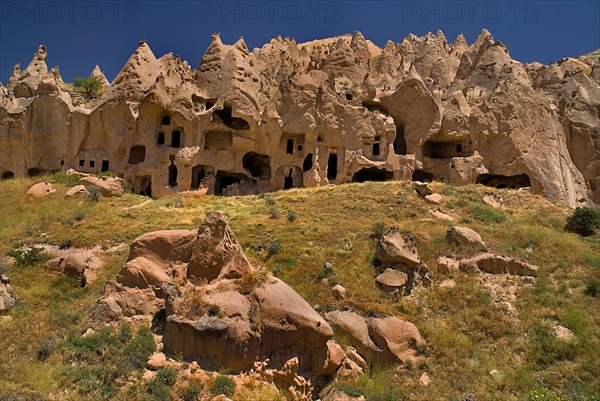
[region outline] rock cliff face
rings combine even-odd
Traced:
[[[289,39],[275,38],[261,48],[250,51],[242,38],[228,46],[215,34],[197,70],[170,53],[157,59],[146,42],[142,42],[110,85],[98,67],[90,74],[100,79],[106,91],[91,102],[73,94],[63,82],[57,68],[47,70],[45,46],[41,46],[25,71],[16,66],[6,87],[0,87],[0,168],[3,178],[74,169],[86,172],[111,171],[132,183],[135,192],[157,197],[185,190],[201,189],[213,194],[243,194],[357,181],[398,179],[439,180],[454,184],[480,183],[501,188],[530,187],[532,191],[572,206],[600,199],[600,62],[584,57],[563,60],[549,66],[520,63],[511,59],[507,48],[484,30],[470,46],[461,35],[450,45],[442,33],[406,37],[401,43],[388,42],[382,50],[365,39],[361,33],[299,44]]]

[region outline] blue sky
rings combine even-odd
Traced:
[[[260,47],[270,39],[279,35],[294,38],[299,42],[347,33],[359,30],[369,39],[382,47],[388,39],[397,42],[410,33],[421,35],[441,29],[451,43],[459,33],[464,33],[470,44],[484,27],[490,30],[495,38],[509,45],[512,57],[523,62],[539,61],[545,63],[567,56],[577,56],[600,47],[600,1],[516,1],[421,1],[417,0],[379,1],[258,0],[242,1],[197,0],[193,1],[106,1],[42,0],[38,1],[2,0],[0,4],[0,79],[5,85],[16,62],[25,68],[40,43],[47,46],[49,68],[58,64],[63,79],[69,83],[76,76],[87,76],[97,63],[112,81],[136,47],[139,40],[146,39],[157,57],[171,51],[197,68],[214,32],[220,32],[224,43],[232,43],[243,35],[250,49]]]

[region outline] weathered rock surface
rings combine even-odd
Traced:
[[[103,196],[110,197],[117,197],[121,196],[124,192],[124,185],[125,181],[123,179],[112,177],[108,177],[94,176],[90,175],[82,178],[78,183],[78,187],[80,185],[86,186],[93,185],[97,187],[101,192]]]
[[[282,369],[293,358],[297,358],[297,372],[318,381],[320,376],[335,373],[342,360],[335,343],[330,342],[333,332],[328,323],[299,295],[283,282],[250,265],[222,213],[210,212],[198,230],[161,231],[145,234],[132,242],[128,260],[115,281],[107,284],[92,316],[92,327],[134,316],[151,316],[164,308],[163,348],[166,355],[181,355],[187,360],[197,361],[201,368],[213,370],[226,369],[233,372],[250,370],[256,361],[269,359],[270,366],[277,370]]]
[[[403,272],[389,268],[388,267],[385,271],[376,277],[376,282],[384,291],[388,292],[392,292],[397,290],[401,292],[408,281],[408,275]]]
[[[26,195],[35,198],[39,198],[44,197],[56,192],[56,189],[50,183],[46,182],[39,182],[30,187],[26,193]]]
[[[599,63],[569,58],[552,65],[522,64],[509,57],[508,48],[485,31],[469,46],[462,35],[449,44],[443,34],[409,35],[400,43],[388,42],[383,50],[366,40],[361,33],[305,43],[279,37],[251,52],[242,38],[233,44],[224,44],[216,33],[197,70],[171,53],[157,59],[146,41],[142,41],[110,85],[97,65],[91,75],[99,79],[106,91],[97,99],[86,100],[63,85],[58,68],[48,69],[46,47],[41,45],[25,70],[16,65],[0,99],[0,154],[2,178],[32,176],[45,171],[79,170],[85,173],[112,172],[130,182],[135,193],[158,197],[181,191],[202,189],[211,194],[231,195],[368,180],[413,179],[422,181],[439,180],[452,184],[478,183],[499,188],[525,188],[574,207],[600,197],[600,108]],[[103,190],[113,195],[119,188]]]
[[[10,284],[11,280],[6,276],[2,274],[0,277],[0,312],[4,312],[7,311],[13,307],[16,301],[13,295],[13,290]]]
[[[460,269],[464,271],[480,271],[493,274],[510,274],[524,276],[537,276],[538,267],[525,262],[501,256],[488,253],[484,253],[468,259],[464,259],[460,261]]]
[[[465,227],[456,226],[448,228],[446,235],[446,240],[451,243],[459,245],[465,245],[473,247],[479,247],[481,248],[485,246],[484,242],[479,234],[473,230]]]
[[[426,264],[421,261],[418,251],[415,245],[413,236],[411,232],[400,233],[396,228],[392,228],[378,241],[376,258],[381,263],[380,270],[384,274],[377,279],[388,281],[391,280],[393,275],[395,283],[402,279],[400,275],[390,272],[385,275],[386,270],[396,270],[406,275],[407,279],[403,287],[403,293],[409,293],[415,286],[420,285],[428,286],[432,283],[430,270]],[[384,291],[388,289],[382,281]]]
[[[417,267],[421,262],[417,249],[406,234],[403,236],[397,229],[392,229],[384,235],[378,243],[377,252],[377,257],[380,261],[395,264],[403,264],[409,267]]]
[[[370,366],[385,366],[396,363],[406,362],[417,357],[416,345],[424,342],[416,326],[409,322],[392,316],[377,318],[366,318],[350,311],[333,311],[325,314],[325,318],[331,325],[336,333],[346,338]]]

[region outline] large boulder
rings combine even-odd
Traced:
[[[459,245],[463,245],[482,248],[485,246],[481,236],[473,230],[465,227],[456,226],[448,228],[446,235],[446,239],[449,243],[453,243]]]
[[[335,334],[346,338],[350,343],[366,361],[369,365],[381,367],[413,360],[418,356],[417,345],[424,342],[418,330],[414,324],[394,316],[365,318],[351,311],[333,311],[325,314],[325,318],[332,325]]]
[[[94,185],[99,189],[103,196],[108,197],[119,197],[123,195],[125,182],[122,178],[111,177],[95,176],[90,175],[80,179],[77,185],[83,185],[84,187]]]
[[[26,193],[26,195],[35,198],[39,198],[44,197],[56,192],[56,189],[48,182],[39,182],[30,187]]]
[[[377,257],[380,261],[395,264],[403,264],[409,267],[417,267],[421,262],[418,252],[412,241],[412,234],[406,233],[403,236],[397,229],[392,228],[379,240],[377,248]]]
[[[389,268],[388,267],[385,271],[376,277],[376,282],[380,288],[387,292],[392,292],[397,290],[401,292],[408,281],[408,275],[403,272]]]

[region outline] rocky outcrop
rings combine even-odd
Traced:
[[[0,277],[0,312],[4,312],[10,310],[14,305],[16,301],[13,295],[13,290],[11,284],[10,286],[11,281],[8,277],[2,274]]]
[[[507,48],[484,30],[470,46],[461,35],[450,45],[442,33],[405,37],[401,43],[388,42],[382,50],[358,33],[298,44],[295,40],[277,38],[251,52],[242,38],[233,44],[224,44],[216,34],[196,70],[171,53],[158,58],[143,40],[110,85],[97,66],[90,76],[99,78],[106,90],[99,98],[84,102],[64,84],[57,68],[47,69],[47,49],[41,45],[25,70],[16,65],[0,100],[0,172],[3,178],[33,175],[46,171],[65,171],[74,168],[86,173],[112,172],[130,182],[135,193],[157,197],[198,188],[210,194],[249,194],[289,188],[392,179],[439,180],[453,184],[478,183],[499,188],[525,188],[573,207],[599,198],[599,63],[586,59],[566,59],[550,66],[522,64],[510,58]]]
[[[206,217],[198,230],[162,231],[145,234],[132,242],[128,260],[114,282],[108,282],[92,316],[92,326],[97,329],[102,325],[135,316],[153,316],[162,310],[163,348],[166,355],[179,355],[188,360],[195,360],[204,369],[238,372],[250,370],[257,360],[268,360],[273,369],[282,369],[292,359],[296,358],[297,372],[316,381],[322,376],[334,373],[341,363],[341,358],[335,357],[335,346],[329,342],[333,334],[331,327],[309,304],[288,285],[248,262],[224,215],[212,211]]]
[[[332,311],[324,315],[337,335],[346,338],[370,366],[383,367],[391,364],[407,362],[416,358],[418,354],[417,345],[424,343],[419,331],[412,323],[393,316],[365,318],[351,311]]]
[[[460,269],[464,271],[479,271],[492,274],[508,274],[524,276],[537,276],[538,267],[525,262],[501,256],[488,253],[484,253],[468,259],[462,259],[460,262]]]
[[[421,261],[418,251],[415,245],[413,236],[411,232],[400,233],[396,228],[392,228],[378,240],[376,258],[379,261],[381,274],[375,279],[381,288],[387,291],[402,290],[403,293],[409,293],[414,286],[421,285],[429,286],[431,283],[431,272],[427,265]]]
[[[125,181],[119,178],[111,177],[93,176],[92,175],[81,178],[77,185],[78,186],[84,186],[84,188],[88,186],[95,186],[99,189],[103,196],[110,197],[117,197],[121,196],[124,192],[124,185]]]

